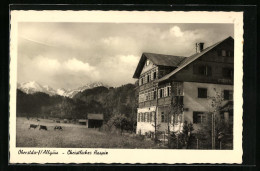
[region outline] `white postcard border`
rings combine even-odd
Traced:
[[[9,143],[10,161],[11,164],[18,163],[102,163],[128,163],[132,164],[139,163],[165,163],[169,164],[182,163],[192,164],[193,163],[242,163],[242,156],[243,152],[242,147],[243,99],[242,95],[243,65],[243,12],[210,12],[202,11],[180,12],[132,11],[32,11],[11,11],[10,42],[10,99],[9,133],[10,139]],[[16,148],[16,102],[17,74],[17,52],[18,22],[80,22],[135,23],[234,23],[235,54],[234,65],[234,113],[234,139],[233,150],[192,150],[170,149],[113,149],[83,148],[79,149],[73,148]],[[31,154],[23,155],[19,154],[19,150],[27,151],[32,150],[36,152],[43,150],[49,150],[54,153],[58,152],[58,154]],[[77,151],[82,150],[92,152],[91,154],[72,155],[68,154],[68,150]],[[102,155],[95,155],[94,152],[96,150],[109,153]]]

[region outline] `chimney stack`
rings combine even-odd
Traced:
[[[203,50],[204,44],[203,42],[199,42],[201,43],[196,43],[196,53],[199,53]]]

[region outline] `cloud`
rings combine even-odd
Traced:
[[[58,60],[54,59],[52,59],[40,56],[38,56],[34,58],[29,65],[34,66],[36,66],[36,68],[43,70],[46,72],[55,72],[61,68],[61,65]]]
[[[185,34],[181,31],[180,27],[176,26],[172,26],[174,27],[170,28],[170,34],[175,36],[177,37],[181,37]]]
[[[96,68],[91,66],[87,63],[85,63],[75,58],[71,59],[67,60],[69,61],[64,62],[64,68],[69,70],[73,72],[84,72],[88,73],[89,72],[93,72],[95,69]]]
[[[107,45],[110,46],[118,45],[120,42],[118,37],[109,37],[101,39],[101,43],[102,42]]]
[[[36,81],[45,84],[51,82],[54,87],[58,88],[62,87],[65,88],[69,88],[62,85],[65,84],[75,87],[77,87],[79,83],[83,84],[90,80],[93,81],[99,81],[99,72],[96,67],[92,66],[85,62],[83,62],[75,58],[72,58],[65,61],[59,61],[56,59],[49,58],[41,56],[38,56],[32,59],[25,56],[24,55],[23,60],[17,61],[19,62],[18,66],[18,81],[22,82],[29,81]],[[19,79],[23,78],[23,80]]]
[[[140,57],[139,56],[131,55],[119,55],[117,58],[121,59],[119,60],[129,65],[135,65],[136,66]]]
[[[233,36],[234,29],[232,25],[220,24],[183,24],[161,23],[156,24],[148,23],[57,23],[30,23],[19,23],[18,36],[18,79],[20,82],[29,81],[41,81],[45,84],[55,87],[74,88],[81,84],[99,81],[106,83],[111,86],[119,86],[123,84],[132,83],[135,81],[132,76],[137,66],[139,60],[143,52],[185,56],[189,56],[195,53],[195,42],[204,42],[206,47],[211,45],[229,36]]]

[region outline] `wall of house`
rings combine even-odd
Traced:
[[[141,75],[146,72],[156,67],[156,65],[154,65],[150,60],[149,65],[146,65],[146,61],[148,60],[146,60],[143,68],[140,75]]]
[[[234,67],[234,58],[233,54],[235,54],[233,52],[231,56],[219,56],[218,53],[220,50],[224,50],[234,52],[234,45],[232,40],[227,40],[229,41],[224,42],[212,50],[205,54],[195,61],[188,65],[180,71],[175,74],[171,79],[182,82],[186,81],[191,82],[213,83],[220,84],[228,84],[232,85],[233,83],[233,78],[229,79],[230,78],[223,78],[222,69],[225,68],[229,68],[233,69]],[[202,65],[206,65],[211,67],[211,76],[204,75],[194,74],[194,70],[197,66],[201,66]]]
[[[182,123],[180,123],[180,122],[173,125],[173,117],[171,117],[168,115],[169,111],[169,106],[165,105],[163,106],[158,106],[156,109],[156,106],[152,106],[148,107],[140,108],[137,109],[137,117],[139,113],[154,112],[156,111],[157,116],[156,117],[157,123],[156,121],[158,128],[157,126],[157,130],[163,132],[167,132],[168,130],[168,124],[169,126],[170,131],[180,131],[182,128]],[[138,117],[137,119],[137,123],[136,134],[140,134],[140,132],[143,136],[146,132],[154,132],[155,130],[155,122],[153,121],[148,122],[146,121],[140,122],[142,121],[138,121]],[[162,122],[162,116],[161,118],[162,112],[164,112],[164,117],[169,117],[169,125],[167,121]]]
[[[184,105],[184,120],[188,121],[193,123],[193,113],[194,111],[203,112],[208,112],[212,110],[211,106],[210,108],[211,102],[212,101],[208,98],[198,98],[198,88],[207,88],[207,94],[209,97],[213,97],[217,94],[215,93],[217,92],[221,94],[224,90],[232,90],[233,92],[233,85],[213,84],[205,83],[185,82],[183,84],[183,91],[184,95],[183,99]],[[200,128],[200,124],[193,124],[195,129],[195,130],[199,128]],[[223,101],[223,105],[228,102],[229,101]],[[214,90],[215,87],[216,91]]]
[[[142,133],[140,134],[145,134],[145,132],[150,132],[148,131],[154,132],[155,129],[153,125],[155,124],[152,122],[138,122],[138,118],[137,119],[137,123],[136,134]],[[138,116],[138,114],[141,113],[151,112],[155,112],[156,108],[156,106],[150,106],[148,107],[138,108],[137,111],[137,118]]]

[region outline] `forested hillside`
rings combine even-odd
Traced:
[[[136,116],[137,100],[135,90],[135,85],[131,84],[127,84],[120,87],[115,88],[97,87],[92,89],[88,89],[75,95],[72,99],[67,97],[57,96],[50,96],[47,94],[40,92],[32,94],[27,94],[18,89],[17,92],[17,116],[42,117],[49,117],[69,119],[75,119],[86,118],[88,113],[103,113],[105,121],[106,121],[112,116],[116,114],[124,114],[131,120],[135,120]]]

